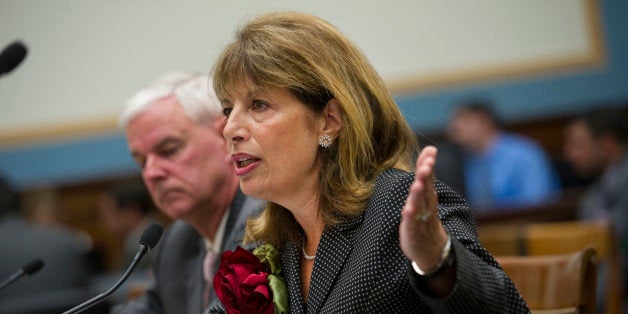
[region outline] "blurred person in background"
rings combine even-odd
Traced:
[[[559,180],[546,153],[540,145],[529,138],[503,130],[499,123],[490,103],[482,100],[472,100],[459,104],[455,109],[447,126],[447,135],[450,140],[463,148],[463,169],[465,192],[473,210],[477,212],[502,209],[514,209],[541,204],[556,196],[560,188]]]
[[[90,248],[89,243],[73,232],[57,225],[52,226],[38,225],[28,221],[21,215],[20,197],[6,178],[0,176],[0,240],[0,280],[6,279],[27,263],[36,258],[41,258],[44,263],[43,269],[29,277],[19,279],[0,292],[0,313],[57,313],[68,309],[82,302],[92,295],[86,289],[90,276],[86,255]]]
[[[622,266],[624,274],[624,299],[628,290],[628,124],[628,106],[620,107],[603,107],[594,109],[576,118],[567,126],[565,134],[564,156],[572,165],[579,175],[586,177],[592,176],[597,178],[587,189],[580,199],[577,214],[579,219],[599,219],[611,221],[618,240],[622,257]],[[602,283],[597,285],[603,287],[606,285]]]
[[[59,200],[59,196],[56,190],[52,187],[45,187],[28,193],[28,197],[24,198],[22,204],[22,210],[26,218],[30,221],[38,225],[45,226],[63,226],[67,225],[63,221],[60,211]]]
[[[98,204],[99,215],[106,228],[121,240],[123,245],[120,260],[117,264],[121,269],[128,267],[133,258],[137,253],[141,236],[144,230],[151,221],[158,220],[152,215],[153,205],[150,195],[143,182],[124,182],[126,183],[114,184],[108,188],[99,195]],[[143,258],[138,265],[136,270],[146,270],[150,264],[152,255],[148,255]]]
[[[222,131],[226,123],[207,75],[192,73],[173,73],[163,77],[139,92],[130,99],[120,119],[121,126],[125,129],[130,153],[142,170],[142,177],[156,206],[170,218],[174,220],[157,246],[152,265],[153,282],[147,292],[124,306],[113,308],[114,313],[200,313],[209,305],[218,303],[211,281],[217,268],[220,254],[226,250],[232,250],[241,244],[246,220],[261,210],[266,203],[244,195],[240,190]]]
[[[94,278],[92,285],[96,291],[105,291],[115,284],[130,265],[138,251],[141,236],[149,223],[158,220],[152,214],[153,204],[148,191],[142,181],[131,181],[112,184],[99,194],[97,206],[99,217],[103,226],[109,234],[113,235],[120,244],[120,249],[115,251],[112,259],[113,263],[109,267],[107,271],[100,274]],[[117,290],[109,299],[110,304],[122,303],[146,290],[150,280],[148,273],[153,254],[145,254],[136,267],[124,285]]]

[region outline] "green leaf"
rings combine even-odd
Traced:
[[[273,294],[273,301],[275,310],[275,314],[283,314],[288,313],[288,301],[287,288],[284,280],[280,277],[270,274],[268,277],[269,282],[269,286]]]
[[[273,245],[269,244],[264,244],[254,249],[253,254],[257,256],[261,262],[266,264],[270,266],[270,273],[272,274],[279,275],[281,272],[281,265],[278,260],[278,254],[276,250]]]

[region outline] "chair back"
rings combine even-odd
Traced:
[[[568,253],[579,251],[588,246],[595,248],[598,267],[605,271],[605,307],[606,313],[621,313],[623,298],[622,293],[623,275],[618,244],[610,222],[596,221],[575,221],[547,222],[526,222],[522,224],[502,224],[480,225],[478,229],[480,242],[487,250],[495,256],[508,255],[550,255]]]
[[[596,278],[595,250],[590,246],[580,251],[562,254],[529,256],[497,256],[496,259],[513,282],[533,313],[596,313]]]
[[[596,251],[596,258],[600,267],[603,263],[606,270],[605,290],[606,299],[604,308],[606,313],[622,313],[622,277],[622,271],[618,242],[610,222],[604,221],[563,221],[565,222],[539,223],[528,223],[522,231],[525,238],[527,254],[532,255],[557,254],[577,251],[588,245],[592,246]]]
[[[480,242],[493,256],[512,255],[525,255],[526,253],[525,243],[522,232],[523,232],[523,225],[517,224],[508,223],[504,224],[498,224],[478,225],[478,233]]]
[[[611,255],[615,254],[616,241],[614,239],[612,229],[609,223],[600,221],[567,221],[563,222],[541,223],[530,223],[523,227],[523,235],[525,238],[527,253],[531,255],[540,255],[573,252],[580,250],[587,245],[591,245],[595,248],[598,259],[603,260],[609,259]]]

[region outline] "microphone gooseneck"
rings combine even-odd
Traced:
[[[105,298],[110,295],[122,285],[130,275],[144,255],[157,244],[160,239],[163,232],[163,227],[155,223],[150,223],[143,233],[140,240],[140,248],[129,267],[120,279],[116,283],[113,287],[97,296],[63,313],[64,314],[72,314],[81,312],[93,306],[101,301]]]
[[[8,278],[0,283],[0,291],[7,287],[11,284],[16,281],[20,278],[25,275],[29,276],[39,271],[44,265],[43,261],[39,258],[36,258],[25,264],[18,270]]]

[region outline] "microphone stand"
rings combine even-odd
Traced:
[[[29,276],[39,271],[44,265],[43,261],[37,257],[31,261],[23,266],[17,271],[11,275],[11,276],[0,283],[0,291],[1,291],[20,278],[25,275]]]
[[[140,249],[134,258],[131,264],[127,270],[124,274],[113,287],[97,296],[63,313],[64,314],[71,314],[78,313],[102,301],[106,297],[110,295],[122,285],[130,275],[139,262],[143,256],[149,249],[148,245],[141,244]]]
[[[20,269],[8,278],[6,279],[1,283],[0,284],[0,291],[2,290],[18,279],[25,274],[25,271],[22,269]]]

